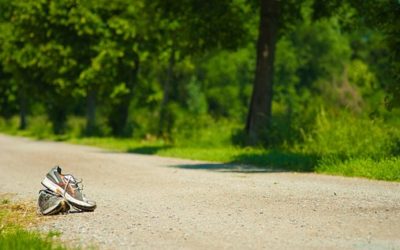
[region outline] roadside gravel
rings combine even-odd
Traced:
[[[73,213],[55,216],[41,225],[39,229],[44,231],[55,230],[62,232],[62,240],[73,246],[96,246],[102,249],[400,249],[400,183],[394,183],[362,179],[282,172],[270,172],[260,169],[243,166],[227,165],[142,155],[110,152],[96,148],[55,142],[34,141],[22,138],[0,135],[0,193],[14,193],[20,198],[35,201],[38,191],[42,188],[40,183],[47,171],[54,165],[59,165],[67,172],[84,179],[84,194],[97,201],[98,207],[93,213]]]

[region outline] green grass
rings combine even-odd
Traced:
[[[27,249],[36,250],[48,250],[52,249],[57,250],[67,249],[53,239],[55,236],[60,235],[56,232],[50,232],[47,234],[43,234],[25,229],[27,227],[38,223],[41,218],[36,215],[36,208],[31,203],[21,202],[12,202],[8,195],[0,195],[0,249],[5,250],[23,250]]]
[[[20,228],[15,228],[4,233],[0,233],[0,249],[6,250],[10,249],[11,250],[24,250],[28,249],[33,250],[62,250],[67,248],[55,243],[51,234],[44,236],[36,232],[28,231],[24,229]]]
[[[380,120],[371,120],[367,118],[359,118],[345,114],[335,117],[331,117],[322,112],[316,116],[315,124],[307,132],[303,132],[303,137],[294,144],[281,146],[270,149],[259,147],[243,147],[232,144],[231,139],[239,127],[237,124],[230,124],[226,121],[212,123],[191,133],[189,128],[176,137],[173,144],[151,136],[144,140],[129,138],[99,137],[82,137],[80,132],[84,123],[76,117],[69,121],[69,130],[65,135],[57,136],[51,133],[51,128],[43,117],[30,118],[30,127],[23,132],[16,129],[17,120],[0,121],[0,131],[5,133],[33,138],[67,142],[77,144],[94,146],[114,151],[131,153],[152,154],[163,156],[208,161],[219,163],[235,163],[240,165],[243,170],[247,165],[256,166],[259,171],[266,170],[312,172],[334,175],[353,176],[390,181],[400,181],[400,126],[386,123]],[[219,169],[216,164],[213,168],[203,167],[207,169]]]
[[[343,162],[340,162],[336,164],[321,162],[316,172],[322,173],[338,175],[351,176],[360,176],[372,179],[375,179],[391,181],[399,181],[400,175],[400,157],[392,157],[387,159],[375,160],[369,158],[363,159],[349,159]]]

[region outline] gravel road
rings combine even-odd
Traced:
[[[65,172],[84,179],[84,194],[98,202],[98,207],[93,213],[74,213],[54,216],[40,226],[40,230],[57,230],[62,232],[61,238],[73,246],[95,245],[101,249],[400,249],[400,183],[394,183],[362,179],[284,172],[270,172],[266,170],[242,166],[217,164],[144,155],[111,152],[92,147],[80,146],[56,142],[35,141],[27,139],[0,135],[0,193],[14,193],[20,198],[35,201],[43,177],[52,166],[59,164]]]

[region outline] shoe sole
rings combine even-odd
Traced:
[[[71,205],[81,210],[89,211],[93,211],[96,207],[96,205],[91,205],[75,198],[68,194],[68,192],[65,192],[64,196]],[[41,183],[42,185],[51,190],[59,194],[63,194],[64,192],[64,190],[59,186],[46,177]]]

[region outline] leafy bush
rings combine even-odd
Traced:
[[[368,118],[357,117],[349,113],[344,113],[335,116],[327,115],[323,110],[317,115],[313,131],[304,135],[304,144],[300,145],[301,151],[315,154],[323,157],[327,157],[343,159],[347,159],[353,157],[366,157],[374,159],[379,159],[391,156],[398,146],[397,144],[400,139],[400,130],[394,126],[386,124],[383,120],[377,119],[372,120]]]
[[[211,147],[232,146],[232,138],[235,132],[243,126],[236,122],[231,121],[226,119],[222,119],[216,120],[208,115],[192,116],[187,115],[177,121],[176,127],[173,134],[174,141],[174,145],[181,147],[183,146],[190,147]]]
[[[33,135],[39,139],[44,139],[49,137],[53,135],[53,130],[51,122],[49,121],[45,115],[39,115],[41,116],[36,116],[30,117],[30,122],[29,122],[27,130],[29,131],[29,133]]]

